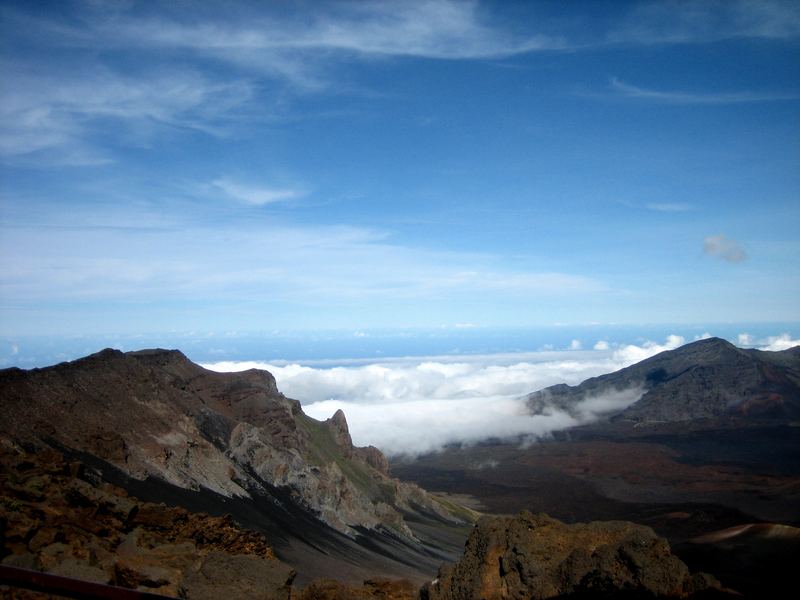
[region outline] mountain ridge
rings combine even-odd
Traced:
[[[10,369],[0,371],[4,419],[0,423],[0,437],[30,448],[54,448],[85,460],[129,488],[188,499],[187,493],[204,494],[219,512],[227,504],[249,514],[246,505],[256,503],[260,518],[267,518],[288,541],[288,548],[276,546],[276,554],[300,552],[305,557],[338,544],[359,556],[358,561],[369,563],[363,553],[375,555],[378,561],[373,571],[421,578],[459,550],[455,543],[472,518],[468,511],[436,500],[417,486],[389,478],[387,460],[378,449],[353,447],[344,413],[337,413],[325,421],[317,421],[305,415],[299,402],[280,393],[271,373],[255,369],[238,373],[218,373],[199,367],[178,350],[157,349],[129,352],[107,349],[74,361],[32,370]],[[348,572],[323,560],[313,573],[301,573],[300,579]],[[295,515],[296,531],[280,523],[282,514]]]
[[[774,352],[740,349],[723,340],[712,338],[667,351],[615,372],[591,378],[576,386],[556,385],[523,397],[532,413],[568,413],[578,425],[526,443],[526,439],[492,440],[470,446],[451,446],[441,452],[392,462],[392,472],[429,489],[454,494],[469,494],[490,513],[543,512],[566,523],[624,521],[648,526],[670,542],[672,550],[691,570],[704,571],[748,598],[788,598],[794,585],[794,558],[798,553],[800,502],[800,425],[797,412],[800,377],[800,347]],[[539,580],[527,575],[537,553],[525,553],[527,562],[515,562],[520,544],[513,530],[529,537],[528,526],[497,523],[473,540],[476,550],[466,552],[460,568],[442,571],[433,598],[467,600],[470,581],[494,589],[521,589],[524,597]],[[511,568],[491,568],[498,553]],[[739,531],[752,531],[753,535],[729,535]],[[556,571],[555,580],[568,571]],[[775,532],[790,532],[777,538]]]
[[[415,598],[414,585],[431,582],[420,590],[419,597],[466,600],[486,591],[486,598],[504,598],[508,590],[548,589],[561,595],[628,592],[690,596],[720,587],[712,577],[685,579],[690,571],[652,530],[628,523],[608,522],[573,526],[523,512],[517,517],[485,517],[469,532],[478,514],[390,477],[386,458],[376,447],[355,448],[342,410],[321,422],[305,415],[299,402],[283,395],[268,372],[215,373],[193,363],[179,351],[156,349],[125,353],[107,349],[76,361],[28,371],[9,369],[0,372],[0,447],[22,454],[49,447],[58,450],[70,466],[81,460],[91,481],[117,484],[139,502],[159,502],[215,517],[232,514],[231,524],[263,534],[277,557],[298,574],[276,565],[275,586],[283,598],[294,585],[309,585],[300,597],[381,597],[383,586],[347,587],[368,577],[404,577],[410,582],[386,585],[406,598]],[[546,480],[560,460],[573,474],[592,473],[605,485],[624,493],[630,481],[612,478],[593,452],[614,449],[611,442],[578,447],[577,463],[559,447],[541,469],[532,450],[518,447],[482,472],[487,479],[484,491],[506,493],[535,506],[548,491],[535,483]],[[553,477],[555,497],[583,490],[583,497],[604,501],[608,509],[645,516],[646,512],[619,500],[609,502],[571,475],[572,479]],[[692,370],[660,358],[641,367],[635,380],[652,373],[650,390],[679,379]],[[10,556],[4,547],[2,560],[43,562],[41,548],[31,546],[22,524]],[[641,461],[674,469],[669,453],[654,455],[646,444],[636,443],[623,448],[627,460],[639,453]],[[770,361],[770,383],[793,383],[793,352]],[[656,509],[670,511],[656,520],[690,519],[682,529],[694,529],[691,504],[675,504]],[[0,518],[30,497],[26,489],[5,487],[22,498],[4,497]],[[98,566],[79,557],[80,543],[55,568]],[[722,366],[730,362],[731,349],[717,342],[708,342],[702,354],[719,353]],[[135,536],[111,554],[125,553],[139,539],[131,527],[137,523],[125,516],[124,537]],[[182,563],[203,567],[206,559],[187,546]],[[184,568],[166,583],[183,586],[195,580]],[[110,577],[120,560],[110,555],[98,577]],[[441,567],[438,585],[429,578],[442,564],[460,557],[467,538],[466,551],[454,567]],[[739,514],[731,511],[713,519],[740,526]],[[536,551],[541,542],[562,550],[557,556]],[[662,588],[658,582],[678,567],[682,574]],[[213,565],[234,564],[238,559],[218,555]],[[619,380],[610,375],[595,379],[610,386]],[[752,360],[747,352],[733,351],[737,360]],[[135,584],[145,572],[140,573],[122,581]],[[584,471],[587,459],[594,464],[590,472]],[[544,442],[536,452],[550,452]],[[57,535],[35,531],[34,536]],[[201,585],[216,584],[212,577]],[[481,490],[469,490],[481,499]]]
[[[673,350],[668,350],[617,371],[588,379],[576,386],[561,384],[531,393],[526,398],[528,409],[535,414],[553,407],[579,417],[580,402],[641,389],[641,396],[626,406],[605,410],[603,416],[613,424],[639,427],[664,423],[681,423],[705,421],[715,425],[732,420],[740,422],[787,422],[800,418],[800,347],[774,352],[739,348],[721,338],[709,338],[690,343]]]

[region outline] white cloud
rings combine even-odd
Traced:
[[[593,347],[594,350],[604,351],[609,349],[610,347],[608,342],[603,340],[598,340]]]
[[[80,14],[57,20],[23,8],[4,8],[3,16],[9,48],[34,46],[45,59],[16,62],[12,51],[0,66],[2,79],[0,155],[23,164],[99,165],[114,161],[107,149],[115,144],[137,142],[170,128],[226,136],[243,123],[286,118],[293,94],[334,90],[337,95],[357,86],[342,78],[342,65],[385,58],[414,57],[441,60],[487,59],[562,47],[563,42],[554,37],[534,34],[517,35],[490,22],[478,3],[447,0],[421,0],[404,2],[366,2],[316,3],[312,10],[286,11],[266,3],[199,4],[190,11],[161,10],[158,4],[148,7],[118,4],[114,10],[79,2]],[[242,197],[272,200],[272,195],[247,193]]]
[[[780,351],[795,347],[796,346],[800,346],[800,339],[792,339],[788,332],[777,336],[770,336],[759,344],[759,349],[770,351]]]
[[[737,345],[742,347],[746,347],[755,345],[755,338],[750,334],[745,332],[738,335],[737,341]]]
[[[94,138],[115,135],[123,142],[167,128],[225,135],[251,109],[260,119],[277,117],[272,103],[285,104],[292,93],[342,91],[349,87],[342,77],[342,65],[388,58],[412,57],[436,60],[468,60],[506,57],[544,50],[590,48],[610,42],[646,43],[746,36],[785,38],[797,36],[800,26],[797,8],[788,2],[708,2],[642,6],[632,11],[620,30],[593,40],[569,41],[556,34],[530,32],[522,34],[491,21],[491,10],[477,2],[446,0],[422,0],[402,2],[367,2],[317,3],[311,11],[272,10],[263,4],[238,3],[215,9],[213,3],[199,4],[190,12],[150,10],[119,5],[112,11],[84,4],[78,19],[55,21],[13,7],[3,11],[10,47],[37,44],[43,55],[59,57],[58,71],[47,62],[14,65],[11,58],[3,67],[3,129],[0,133],[0,153],[18,160],[32,153],[47,151],[50,162],[75,165],[103,164],[113,160]],[[710,94],[649,90],[613,80],[616,92],[628,97],[679,103],[728,103],[796,99],[796,95],[750,93]],[[102,125],[103,118],[127,124],[125,136]],[[112,66],[121,56],[121,63],[142,67],[139,76]],[[652,210],[674,210],[681,205],[655,204]],[[170,71],[158,71],[155,60]]]
[[[544,353],[497,355],[473,357],[439,357],[384,360],[365,365],[327,368],[314,368],[297,364],[279,365],[255,362],[222,362],[204,366],[221,371],[243,370],[249,368],[264,368],[275,375],[283,392],[306,402],[333,400],[367,404],[389,403],[399,401],[417,401],[444,400],[469,397],[510,396],[517,397],[547,386],[566,381],[576,384],[588,377],[615,369],[620,363],[603,355],[575,358],[575,354],[569,351],[564,353]]]
[[[9,228],[0,239],[0,253],[13,258],[0,275],[0,292],[8,302],[23,305],[44,301],[63,301],[77,298],[102,300],[111,299],[151,301],[154,294],[165,301],[202,297],[205,304],[234,303],[239,306],[252,302],[280,302],[303,309],[362,306],[372,302],[404,307],[409,299],[440,307],[441,319],[468,316],[433,300],[455,300],[465,297],[491,299],[502,293],[504,300],[522,301],[531,296],[561,298],[577,294],[608,294],[604,283],[582,275],[509,271],[498,257],[486,254],[448,252],[389,243],[384,232],[355,227],[329,226],[284,227],[262,222],[223,221],[205,226],[177,227],[168,214],[155,220],[137,210],[123,209],[109,213],[107,219],[86,209],[45,213],[34,226]],[[147,229],[119,227],[119,223],[147,223]]]
[[[614,351],[613,355],[613,359],[621,363],[630,364],[643,360],[664,351],[677,348],[685,343],[685,337],[672,334],[668,336],[664,344],[659,344],[652,341],[646,341],[641,346],[633,345],[626,345]]]
[[[246,51],[250,63],[292,76],[292,69],[303,68],[294,61],[306,53],[355,55],[410,56],[440,59],[462,59],[499,57],[537,50],[563,47],[563,43],[555,38],[539,35],[515,36],[495,28],[483,20],[477,3],[446,0],[421,0],[408,2],[340,3],[332,11],[320,4],[315,11],[304,14],[302,19],[280,18],[276,15],[250,14],[238,20],[227,19],[223,16],[193,22],[161,19],[118,19],[109,23],[97,23],[97,32],[104,35],[108,44],[139,44],[147,46],[181,48],[212,53],[224,60],[236,61]]]
[[[581,340],[573,339],[570,344],[569,349],[572,350],[581,350],[582,348],[582,344]]]
[[[655,90],[637,86],[624,82],[615,77],[611,81],[611,86],[614,92],[626,98],[672,104],[731,104],[796,100],[800,97],[796,94],[738,92],[724,93],[710,93],[679,91],[669,91]],[[647,207],[653,210],[670,211],[684,211],[689,209],[689,205],[681,204],[648,204]]]
[[[706,254],[719,258],[728,262],[737,263],[744,261],[747,257],[746,252],[737,241],[727,238],[721,234],[709,236],[704,239],[703,249]]]
[[[277,188],[245,184],[236,181],[228,177],[221,177],[211,182],[212,186],[222,191],[225,195],[234,200],[248,204],[258,206],[297,198],[307,195],[305,191],[299,189],[285,188]]]
[[[137,146],[149,144],[152,136],[165,129],[198,131],[212,135],[220,135],[231,117],[233,110],[249,100],[253,94],[250,85],[244,80],[229,82],[211,79],[190,70],[148,73],[137,77],[122,76],[101,67],[84,69],[81,77],[71,73],[55,72],[47,65],[38,66],[12,63],[7,61],[0,65],[3,77],[14,85],[0,86],[0,156],[8,158],[43,155],[60,164],[81,166],[107,163],[111,159],[95,147],[94,138],[109,133],[108,120],[115,122],[118,141]]]
[[[482,397],[474,398],[428,401],[417,401],[383,404],[378,411],[373,406],[339,401],[325,401],[305,406],[304,410],[311,416],[318,419],[328,418],[339,408],[345,412],[354,440],[360,444],[375,445],[388,454],[421,454],[441,450],[444,445],[452,443],[472,443],[491,438],[510,438],[521,436],[537,438],[546,436],[552,432],[576,425],[579,421],[563,412],[541,415],[526,415],[524,403],[505,397]]]
[[[575,407],[574,417],[551,408],[538,415],[529,415],[524,398],[529,393],[560,383],[576,385],[588,378],[617,370],[662,350],[676,347],[684,342],[680,336],[670,336],[662,346],[648,341],[642,346],[629,345],[615,352],[601,351],[577,352],[573,351],[477,356],[450,356],[389,359],[374,363],[324,368],[295,364],[278,365],[259,362],[220,362],[203,365],[213,370],[229,372],[255,368],[266,369],[275,375],[280,390],[288,396],[301,400],[306,413],[317,419],[327,419],[338,409],[344,409],[355,444],[374,445],[391,454],[409,453],[414,454],[435,451],[450,443],[473,443],[490,437],[509,438],[525,435],[535,439],[567,427],[596,420],[606,413],[626,407],[641,398],[642,388],[634,388],[586,398]]]
[[[291,83],[295,90],[320,91],[336,84],[341,90],[342,82],[333,75],[340,63],[389,57],[411,57],[451,60],[494,58],[563,47],[564,42],[557,37],[535,34],[518,35],[491,24],[477,2],[445,0],[419,0],[402,2],[359,2],[315,3],[313,10],[293,11],[274,10],[267,4],[244,3],[214,10],[214,4],[200,5],[190,13],[146,11],[120,10],[111,19],[102,11],[84,10],[76,27],[8,10],[8,19],[17,21],[22,31],[37,32],[39,41],[73,49],[112,49],[118,52],[132,52],[147,60],[147,52],[157,52],[160,58],[178,62],[197,59],[219,63],[241,73],[272,77],[274,81]]]
[[[603,415],[621,410],[631,405],[639,400],[645,392],[644,387],[640,386],[634,386],[630,388],[622,390],[615,390],[599,395],[588,396],[577,403],[575,410],[579,417],[582,423],[595,421]]]

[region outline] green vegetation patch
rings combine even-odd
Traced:
[[[329,426],[306,415],[299,415],[298,423],[309,435],[310,444],[308,454],[305,458],[311,463],[322,467],[335,462],[347,478],[361,491],[373,499],[377,498],[384,499],[378,484],[372,476],[368,468],[356,461],[350,460],[345,457],[335,439],[334,434]]]

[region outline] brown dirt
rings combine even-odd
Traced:
[[[214,517],[137,500],[120,488],[96,481],[81,463],[67,461],[55,450],[28,454],[5,447],[0,456],[0,559],[4,565],[44,571],[64,576],[175,596],[182,594],[194,598],[202,598],[210,593],[210,583],[203,580],[202,574],[224,565],[228,572],[259,570],[261,574],[256,583],[265,589],[262,598],[288,598],[294,571],[276,559],[268,543],[260,534],[239,528],[229,516]],[[249,598],[247,575],[236,585],[232,585],[227,598]]]

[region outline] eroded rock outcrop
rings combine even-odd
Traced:
[[[501,600],[522,598],[536,600],[579,594],[591,597],[602,597],[622,593],[646,597],[685,598],[703,590],[720,588],[719,584],[713,577],[703,574],[691,575],[687,566],[671,553],[668,543],[649,528],[628,522],[614,521],[567,525],[546,515],[523,512],[515,517],[486,517],[480,520],[468,539],[463,557],[457,564],[441,567],[438,578],[424,588],[422,597],[428,600]]]

